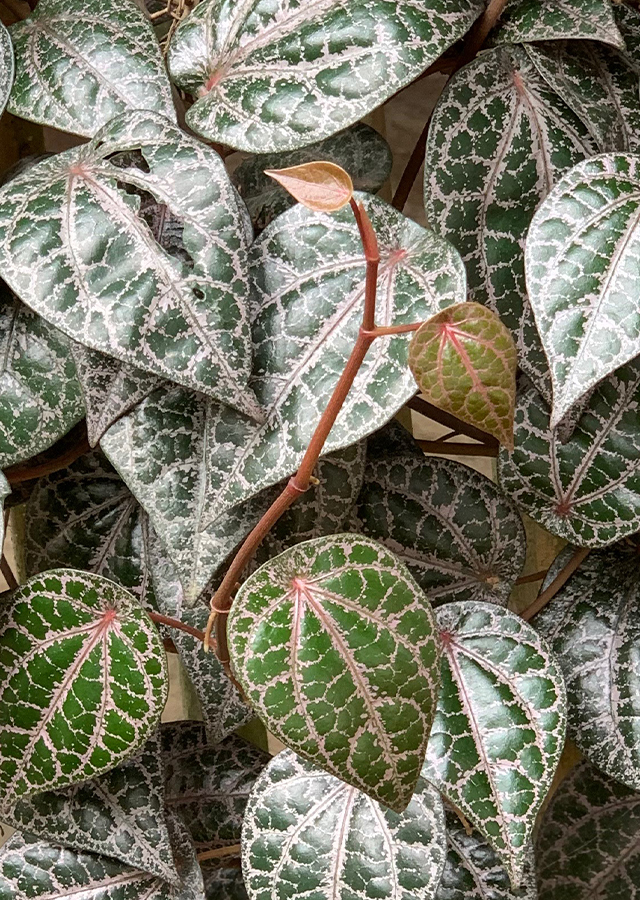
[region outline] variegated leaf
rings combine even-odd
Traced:
[[[0,792],[6,804],[17,798],[87,780],[112,768],[133,754],[145,742],[158,721],[167,697],[167,677],[164,650],[155,626],[131,594],[101,576],[61,568],[32,578],[15,590],[0,611]]]
[[[208,868],[203,873],[206,900],[248,900],[248,895],[245,886],[241,870],[237,868],[226,867],[224,868]]]
[[[0,23],[0,116],[5,108],[11,92],[14,78],[14,56],[12,42],[9,33],[5,27],[4,24]]]
[[[406,807],[417,782],[432,721],[439,683],[439,654],[431,605],[402,563],[379,544],[366,537],[344,534],[301,543],[265,564],[242,585],[237,594],[227,624],[232,669],[247,698],[269,730],[296,752],[398,812]]]
[[[508,871],[514,888],[521,884],[536,817],[551,785],[564,744],[566,721],[566,697],[562,674],[549,649],[533,628],[514,614],[489,603],[461,602],[442,606],[436,613],[443,648],[442,685],[436,716],[430,736],[423,774],[454,804],[485,837]]]
[[[0,818],[6,823],[42,841],[60,845],[81,852],[97,853],[174,884],[178,882],[164,811],[164,782],[161,762],[159,734],[155,733],[136,756],[114,769],[90,781],[61,790],[44,792],[32,797],[20,799],[10,807],[0,807]]]
[[[358,499],[353,529],[379,541],[402,560],[433,605],[454,600],[480,600],[506,605],[512,588],[524,565],[526,540],[523,524],[515,506],[500,494],[491,480],[456,461],[426,457],[416,446],[403,451],[389,446],[389,432],[385,431],[379,447],[368,459],[363,488]]]
[[[199,532],[229,510],[295,471],[355,343],[362,319],[365,268],[359,234],[350,208],[332,215],[313,213],[298,205],[284,213],[263,232],[252,250],[257,299],[254,327],[255,361],[252,385],[265,416],[264,424],[255,423],[226,406],[206,401],[202,396],[169,387],[154,393],[112,427],[100,444],[140,502],[147,509],[162,540],[168,545],[170,532],[177,532],[176,519],[196,517]],[[464,267],[453,247],[409,220],[378,198],[360,195],[378,236],[382,257],[378,286],[378,325],[392,325],[421,321],[442,308],[465,299]],[[416,391],[408,366],[408,335],[379,338],[371,348],[324,447],[325,454],[351,445],[385,423]],[[174,507],[177,481],[181,483],[178,508]],[[168,515],[161,507],[170,499]]]
[[[514,889],[511,885],[508,873],[503,867],[495,852],[476,831],[468,832],[457,814],[446,809],[447,857],[443,874],[434,900],[538,900],[535,882],[535,871],[532,848],[530,849],[523,877],[524,885],[519,889]]]
[[[536,853],[539,900],[636,900],[640,881],[640,793],[634,792],[604,775],[583,761],[565,779],[554,796],[541,823]]]
[[[68,897],[77,900],[205,900],[202,874],[185,828],[178,820],[169,818],[173,847],[181,884],[175,886],[140,870],[129,867],[103,856],[79,852],[41,841],[19,833],[14,834],[0,850],[0,897],[7,900],[63,900]]]
[[[390,4],[380,0],[275,0],[245,0],[239,3],[228,0],[203,0],[178,28],[169,46],[168,65],[174,83],[197,98],[187,113],[187,125],[204,137],[250,152],[272,152],[300,147],[326,137],[355,122],[414,79],[467,31],[484,6],[479,0],[433,0],[426,6],[403,0]]]
[[[15,52],[16,74],[8,110],[15,115],[68,132],[91,137],[112,118],[131,110],[152,110],[176,121],[170,85],[152,28],[134,0],[119,0],[116,6],[107,6],[100,0],[83,0],[82,4],[71,5],[65,0],[41,0],[29,18],[12,26],[10,30]]]
[[[11,493],[11,487],[4,474],[0,471],[0,548],[2,548],[4,544],[5,534],[5,527],[4,504],[6,499]]]
[[[359,791],[305,761],[289,750],[274,758],[257,781],[247,807],[242,835],[244,877],[250,900],[284,900],[293,894],[321,896],[327,900],[344,900],[355,897],[375,897],[381,900],[431,900],[440,879],[445,859],[445,826],[441,799],[433,788],[421,779],[407,809],[399,813],[390,811]]]
[[[590,554],[552,601],[534,619],[533,625],[550,643],[560,662],[567,686],[570,735],[586,757],[601,770],[629,787],[640,790],[640,684],[636,661],[640,655],[640,561],[635,547],[616,546],[608,550]]]
[[[246,305],[249,289],[246,254],[252,228],[218,154],[157,114],[138,111],[113,119],[92,141],[39,163],[0,188],[0,261],[5,279],[25,303],[70,337],[136,367],[218,397],[257,416],[255,401],[245,387],[251,364],[251,345]],[[155,239],[149,225],[139,213],[141,198],[128,187],[151,195],[183,223],[182,239],[189,258],[167,252]],[[143,157],[140,165],[115,165],[109,157],[134,149]]]
[[[517,43],[563,39],[600,41],[619,48],[624,48],[624,41],[617,27],[613,12],[611,0],[509,0],[500,17],[496,40],[502,43]]]
[[[627,3],[623,2],[612,4],[617,26],[623,38],[625,47],[621,51],[630,65],[632,65],[640,74],[640,11]]]
[[[147,515],[102,454],[94,452],[83,456],[66,469],[61,469],[39,480],[27,501],[25,512],[25,566],[27,575],[33,575],[51,569],[67,566],[101,575],[114,581],[131,591],[145,606],[153,608],[155,603],[149,572],[149,524]]]
[[[499,457],[498,476],[500,487],[523,511],[549,531],[579,546],[603,547],[640,530],[640,448],[637,437],[640,402],[640,364],[632,363],[622,368],[599,385],[569,440],[564,445],[550,425],[550,410],[534,388],[524,391],[517,402],[515,417],[515,450],[511,453],[503,449]]]
[[[427,145],[425,177],[425,202],[428,221],[441,235],[454,243],[466,262],[471,300],[481,302],[498,314],[513,334],[521,367],[544,392],[549,393],[548,367],[526,295],[524,263],[524,241],[533,213],[559,177],[573,165],[596,152],[596,145],[579,117],[556,94],[539,73],[523,47],[505,46],[485,52],[451,79],[434,112]]]
[[[537,325],[550,365],[553,388],[552,428],[558,423],[587,391],[612,372],[640,354],[640,318],[637,312],[637,273],[640,250],[640,189],[637,184],[640,162],[635,156],[618,153],[603,155],[576,165],[559,183],[534,216],[527,239],[526,252],[527,286]]]
[[[68,340],[14,297],[4,284],[0,284],[0,351],[2,362],[0,373],[0,465],[4,468],[32,457],[48,448],[69,431],[84,415],[84,407]]]
[[[312,145],[286,153],[255,155],[243,161],[233,173],[232,179],[247,206],[255,227],[261,231],[276,217],[294,204],[292,196],[265,174],[265,170],[289,167],[316,160],[325,160],[337,163],[350,174],[356,190],[373,193],[377,192],[390,175],[392,160],[391,151],[388,144],[378,132],[363,123],[357,123],[352,127]]]

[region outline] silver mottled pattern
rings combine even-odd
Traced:
[[[513,43],[560,40],[561,39],[600,41],[616,47],[624,47],[623,39],[617,27],[610,0],[509,0],[500,18],[500,24],[495,37],[498,42]]]
[[[0,23],[0,115],[3,112],[8,101],[13,83],[14,75],[14,59],[13,48],[10,36],[4,24]]]

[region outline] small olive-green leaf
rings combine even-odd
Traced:
[[[395,810],[403,810],[408,804],[420,772],[436,702],[439,682],[439,651],[430,604],[403,564],[381,545],[365,537],[343,534],[302,543],[265,564],[240,587],[227,623],[232,668],[248,699],[269,730],[302,756]]]
[[[511,333],[495,313],[477,303],[462,303],[444,310],[423,323],[412,339],[409,352],[409,365],[424,398],[433,405],[494,436],[507,447],[513,448],[513,419],[516,385],[517,353]]]
[[[62,568],[33,578],[15,590],[0,611],[0,789],[6,803],[19,797],[61,787],[91,778],[111,769],[136,752],[156,726],[168,694],[165,653],[156,628],[132,595],[104,577]]]
[[[295,199],[309,209],[321,212],[336,212],[350,202],[353,195],[353,183],[348,173],[337,164],[325,161],[312,161],[284,169],[266,169],[265,174],[272,178],[288,191]]]
[[[5,108],[11,92],[14,78],[14,55],[12,43],[9,33],[4,25],[0,22],[0,116]]]
[[[509,0],[500,17],[496,40],[502,43],[517,43],[566,39],[599,41],[624,49],[624,40],[618,29],[613,12],[611,0],[522,0]]]
[[[317,0],[301,3],[288,0],[257,0],[241,3],[230,0],[205,0],[180,24],[169,46],[168,65],[174,83],[197,98],[187,113],[187,125],[204,137],[250,152],[269,152],[292,149],[320,140],[357,121],[419,75],[449,47],[462,37],[483,9],[482,0],[435,0],[417,5],[411,0]]]
[[[495,605],[475,602],[459,602],[441,606],[435,614],[443,646],[442,685],[435,721],[431,732],[423,774],[455,805],[489,842],[508,871],[515,888],[521,883],[535,820],[553,780],[564,744],[566,723],[566,697],[562,673],[550,650],[534,629],[516,615]]]
[[[143,109],[157,112],[176,122],[169,81],[153,31],[134,0],[119,0],[116,5],[105,6],[103,0],[82,0],[81,4],[71,5],[65,0],[39,0],[37,7],[26,20],[17,23],[10,28],[15,53],[16,75],[8,110],[16,116],[90,138],[111,119],[127,111]]]
[[[244,877],[250,900],[286,900],[293,895],[312,894],[330,900],[348,900],[356,896],[375,897],[379,900],[432,900],[442,873],[445,857],[445,827],[442,802],[436,790],[421,778],[407,810],[399,813],[390,811],[365,794],[310,764],[289,750],[281,753],[271,761],[255,785],[246,812],[242,836]]]

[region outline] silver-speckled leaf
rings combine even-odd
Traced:
[[[635,548],[621,544],[606,551],[590,554],[550,603],[534,618],[533,625],[549,642],[560,662],[567,686],[569,734],[583,754],[598,768],[628,787],[640,790],[640,675],[637,664],[640,653],[640,559]]]
[[[251,235],[251,224],[218,154],[157,114],[138,111],[114,119],[90,142],[38,163],[0,188],[0,262],[5,280],[28,305],[71,338],[134,366],[212,395],[257,415],[255,401],[246,388],[251,366],[251,342],[246,305],[249,291],[247,250]],[[136,190],[151,195],[183,223],[182,239],[189,260],[162,248],[139,212],[141,199]],[[125,151],[138,151],[143,160],[137,165],[115,164],[110,158]]]
[[[600,41],[616,47],[624,48],[624,41],[617,27],[613,12],[611,0],[541,0],[509,0],[499,19],[500,26],[495,35],[496,41],[503,43],[517,43],[539,41],[550,41],[563,39]]]
[[[206,900],[249,900],[241,870],[237,868],[225,867],[223,868],[206,868],[203,873]]]
[[[549,394],[548,367],[525,291],[524,241],[533,213],[559,177],[578,162],[598,150],[585,125],[549,86],[522,47],[504,46],[488,51],[454,75],[440,98],[432,119],[426,154],[425,183],[425,204],[428,221],[441,235],[451,241],[461,253],[466,264],[470,290],[469,299],[489,306],[513,333],[521,367],[544,393]]]
[[[4,284],[0,284],[0,352],[2,363],[0,370],[0,465],[4,468],[30,458],[47,449],[68,432],[84,416],[84,406],[74,364],[66,337],[26,307],[9,292]]]
[[[528,858],[528,847],[537,815],[551,785],[563,749],[566,724],[566,696],[562,672],[546,644],[531,626],[514,614],[492,604],[461,602],[443,606],[435,613],[443,646],[442,687],[422,774],[444,794],[486,838],[508,871],[514,888],[520,885]]]
[[[445,808],[447,840],[447,858],[443,874],[434,900],[538,900],[535,882],[535,871],[532,848],[530,849],[523,877],[524,887],[515,890],[511,885],[508,873],[501,864],[495,852],[476,831],[468,833],[457,814]]]
[[[12,44],[10,36],[4,24],[0,23],[0,116],[5,108],[12,88],[14,77],[14,56]]]
[[[322,141],[288,153],[270,154],[260,154],[243,161],[233,173],[232,179],[247,206],[255,227],[262,231],[275,217],[294,205],[295,199],[272,178],[264,173],[266,169],[281,169],[317,160],[330,161],[340,165],[350,176],[356,190],[374,193],[378,191],[390,175],[392,162],[391,150],[385,139],[371,127],[361,122]]]
[[[187,113],[187,123],[196,133],[242,150],[260,153],[292,149],[320,140],[357,121],[419,75],[450,46],[463,36],[484,7],[480,0],[435,0],[417,5],[411,0],[316,0],[204,0],[178,28],[169,46],[168,65],[174,83],[197,98]]]
[[[168,686],[165,653],[156,628],[132,595],[106,578],[70,569],[60,569],[32,578],[15,590],[0,610],[0,794],[6,804],[24,796],[90,779],[118,765],[141,747],[156,727],[167,698]]]
[[[70,466],[39,479],[28,499],[25,510],[25,539],[24,546],[26,574],[30,576],[51,569],[67,566],[104,576],[120,584],[135,595],[143,605],[153,608],[155,604],[149,570],[149,524],[147,515],[111,466],[101,453],[93,452],[83,456]]]
[[[227,628],[232,669],[247,698],[269,730],[296,752],[398,812],[406,808],[418,780],[439,689],[439,649],[431,605],[404,565],[379,543],[363,536],[342,534],[301,543],[265,564],[239,588],[229,617]]]
[[[536,850],[536,862],[539,900],[637,900],[640,881],[640,794],[610,779],[586,762],[581,762],[560,785],[541,822]]]
[[[579,546],[603,547],[640,530],[640,446],[638,439],[640,424],[640,364],[634,362],[620,369],[598,386],[569,440],[562,445],[558,433],[550,428],[550,410],[534,388],[523,391],[517,402],[515,416],[515,447],[513,452],[501,450],[498,466],[498,484],[520,509],[549,531]]]
[[[90,781],[58,791],[46,791],[33,797],[20,799],[10,807],[0,807],[0,820],[42,841],[60,845],[82,852],[98,853],[175,884],[177,877],[164,811],[164,782],[161,761],[159,735],[156,731],[138,754],[120,766]]]
[[[284,751],[272,760],[257,782],[247,807],[242,835],[244,879],[250,900],[286,900],[293,894],[300,896],[320,896],[329,900],[349,900],[354,897],[374,897],[380,900],[431,900],[440,879],[445,859],[445,826],[441,798],[429,784],[421,779],[407,809],[400,813],[392,812],[361,792],[301,759],[291,751]]]
[[[526,537],[520,516],[513,503],[501,495],[488,478],[455,461],[426,458],[415,444],[414,449],[402,452],[394,449],[383,455],[377,454],[368,460],[363,487],[358,499],[353,529],[378,540],[402,560],[433,604],[456,600],[479,600],[506,605],[512,588],[524,565],[526,549]]]
[[[639,10],[623,2],[612,4],[617,26],[624,40],[625,48],[621,51],[629,64],[633,66],[640,74],[640,10]]]
[[[16,74],[8,110],[17,116],[65,131],[91,137],[112,118],[130,110],[152,110],[176,121],[170,84],[152,28],[134,0],[119,0],[115,6],[105,6],[103,0],[84,0],[80,6],[72,7],[64,0],[41,0],[29,18],[10,27],[15,54]]]
[[[175,817],[168,817],[176,863],[181,883],[175,887],[161,879],[103,856],[79,852],[37,840],[16,832],[0,850],[0,897],[7,900],[104,900],[205,900],[202,874],[185,828]]]
[[[553,388],[552,426],[556,425],[587,391],[612,372],[640,354],[640,317],[638,310],[637,274],[640,255],[640,188],[637,181],[640,171],[640,160],[631,154],[606,154],[578,164],[560,182],[542,204],[533,218],[526,242],[526,277],[531,305],[550,366]]]
[[[4,546],[5,530],[4,503],[11,492],[11,487],[3,473],[0,471],[0,548]]]

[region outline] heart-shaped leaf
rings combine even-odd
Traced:
[[[640,869],[640,795],[602,774],[586,762],[582,762],[564,780],[552,800],[541,824],[536,852],[539,900],[631,900],[637,896],[638,876]]]
[[[513,417],[516,387],[517,352],[511,334],[495,313],[477,303],[462,303],[442,311],[423,323],[412,339],[409,354],[409,364],[421,392],[428,402],[466,422],[494,436],[505,446],[513,448]]]
[[[325,0],[293,5],[289,0],[238,5],[215,0],[204,0],[178,28],[169,46],[168,65],[174,83],[197,98],[187,113],[187,125],[204,137],[250,152],[270,152],[296,148],[327,137],[363,117],[419,75],[450,46],[463,36],[484,6],[477,0],[435,0],[416,9],[411,0],[399,0],[391,5],[381,0]]]
[[[2,807],[0,814],[3,821],[41,841],[50,842],[82,852],[98,853],[175,884],[178,880],[164,813],[164,783],[161,762],[159,736],[156,732],[135,757],[93,780],[58,791],[46,791],[30,798],[21,798],[10,808]]]
[[[32,457],[48,448],[69,431],[84,416],[84,407],[68,340],[59,332],[41,319],[14,297],[4,285],[0,283],[0,350],[3,363],[0,372],[0,465],[4,468]]]
[[[519,889],[513,889],[507,872],[502,866],[495,852],[476,831],[467,831],[457,814],[446,809],[447,855],[445,868],[434,900],[500,900],[538,900],[535,884],[535,870],[532,849],[528,854],[528,858],[523,878],[524,886]]]
[[[605,546],[640,530],[640,447],[638,443],[638,408],[640,404],[640,364],[632,363],[622,368],[600,384],[592,396],[570,439],[562,445],[557,432],[551,429],[549,408],[534,389],[525,390],[517,401],[515,416],[515,450],[511,453],[503,449],[499,457],[498,474],[500,487],[523,511],[549,531],[579,546]]]
[[[496,36],[497,41],[505,43],[516,43],[565,39],[580,40],[597,40],[619,48],[624,48],[624,41],[617,27],[610,0],[572,0],[568,3],[564,0],[509,0],[500,17],[500,27]]]
[[[113,119],[89,144],[77,147],[34,165],[0,189],[0,261],[5,279],[25,303],[73,339],[141,369],[219,397],[246,411],[256,413],[255,403],[244,388],[250,372],[251,346],[246,304],[249,290],[246,256],[251,226],[218,154],[158,115],[138,111]],[[141,198],[128,187],[151,195],[183,223],[182,239],[189,259],[166,252],[139,213]],[[133,149],[143,157],[139,166],[116,164],[109,157]]]
[[[14,78],[14,56],[12,42],[9,33],[5,27],[4,24],[0,23],[0,116],[5,108],[11,92]]]
[[[402,560],[433,604],[457,600],[480,600],[506,605],[512,588],[524,565],[526,546],[524,527],[515,506],[498,492],[494,484],[486,477],[453,460],[426,458],[417,446],[402,452],[389,448],[385,437],[385,452],[370,456],[365,473],[364,485],[358,499],[354,529],[379,541]]]
[[[100,0],[87,0],[72,6],[65,0],[41,0],[29,18],[12,26],[10,30],[15,52],[16,74],[8,110],[15,115],[68,132],[91,137],[112,118],[130,110],[152,110],[176,121],[170,85],[155,36],[146,18],[133,0],[120,0],[115,7],[107,6]]]
[[[403,564],[381,545],[365,537],[343,534],[301,543],[262,566],[239,589],[227,623],[232,670],[251,704],[270,731],[301,755],[393,809],[401,811],[407,806],[419,776],[436,702],[439,682],[439,649],[434,633],[435,624],[430,604]]]
[[[567,687],[569,722],[569,732],[578,747],[592,763],[615,779],[640,791],[640,685],[636,662],[640,652],[640,563],[636,549],[618,545],[610,550],[590,554],[564,587],[536,617],[533,624],[550,643],[561,664]]]
[[[467,267],[471,300],[483,303],[499,315],[514,337],[520,365],[541,390],[548,392],[548,367],[527,299],[524,266],[524,240],[533,214],[556,180],[572,166],[598,149],[581,120],[548,85],[522,47],[508,46],[485,52],[451,79],[436,107],[430,127],[425,169],[425,202],[428,221],[460,250]]]
[[[118,583],[133,593],[143,605],[153,608],[155,603],[149,572],[149,524],[147,515],[102,454],[95,452],[83,456],[71,465],[39,480],[28,499],[25,510],[25,564],[27,575],[34,575],[45,570],[68,566],[101,575]]]
[[[0,612],[0,790],[5,802],[50,789],[55,789],[100,775],[132,755],[146,740],[158,721],[167,697],[167,677],[164,651],[156,628],[131,594],[101,576],[61,568],[32,578],[15,590]]]
[[[431,900],[440,879],[445,859],[445,829],[442,803],[436,791],[421,779],[407,809],[400,813],[389,811],[363,793],[301,759],[290,751],[284,751],[272,760],[257,782],[247,807],[243,832],[243,870],[250,900],[279,900],[308,891],[327,900],[343,900],[357,896],[374,896],[380,900]]]
[[[353,183],[348,173],[337,164],[325,161],[313,161],[282,169],[266,169],[265,174],[272,178],[284,188],[297,201],[309,209],[321,212],[335,212],[344,207],[353,198]]]
[[[562,674],[550,651],[534,629],[514,614],[489,603],[463,602],[443,605],[436,613],[443,646],[442,687],[422,773],[460,810],[488,841],[508,870],[514,888],[521,883],[536,817],[551,785],[564,744],[566,721],[566,697]]]
[[[373,193],[377,192],[389,177],[391,171],[392,157],[389,145],[379,133],[364,123],[359,123],[322,141],[288,153],[270,154],[260,154],[244,160],[233,172],[232,179],[247,206],[255,227],[261,231],[278,215],[295,204],[292,196],[265,174],[265,170],[283,168],[317,160],[325,160],[337,163],[349,173],[357,190]]]
[[[553,428],[585,393],[610,373],[640,354],[640,331],[637,314],[637,259],[640,252],[640,191],[636,182],[640,164],[634,156],[620,153],[603,155],[575,166],[559,183],[534,216],[527,239],[526,254],[527,286],[536,321],[550,365],[553,388]]]

